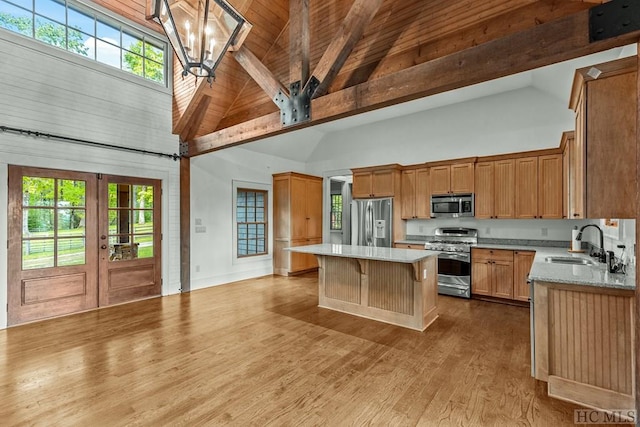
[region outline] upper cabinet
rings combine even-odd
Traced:
[[[515,218],[521,219],[532,218],[559,219],[563,217],[563,200],[562,196],[563,172],[562,154],[551,154],[547,155],[534,156],[515,159]]]
[[[398,187],[400,182],[400,165],[387,165],[378,167],[355,169],[352,170],[353,174],[352,195],[353,198],[366,198],[391,197],[396,195],[396,187]]]
[[[420,167],[422,168],[402,170],[401,187],[402,194],[401,201],[402,219],[426,219],[430,218],[430,211],[429,200],[430,196],[429,185],[429,169],[426,167]]]
[[[475,166],[475,217],[480,219],[503,218],[514,218],[514,200],[515,192],[514,177],[515,163],[514,159],[503,159],[505,160],[487,161],[478,162]]]
[[[570,186],[570,195],[569,218],[635,218],[635,203],[628,203],[636,198],[636,182],[637,170],[636,153],[637,79],[637,57],[631,57],[577,70],[574,79],[570,106],[576,113],[575,140],[570,152],[570,178],[575,180]],[[587,74],[593,68],[599,70],[600,74],[596,80]]]
[[[470,162],[443,165],[433,166],[430,169],[430,180],[431,194],[438,195],[456,193],[474,193],[474,161]]]

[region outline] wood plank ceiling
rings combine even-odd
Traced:
[[[298,0],[290,5],[288,0],[228,0],[253,26],[243,45],[244,53],[227,53],[216,72],[216,80],[211,87],[202,79],[197,81],[191,76],[182,78],[180,62],[175,62],[173,131],[190,144],[189,155],[196,155],[282,132],[278,109],[272,97],[244,69],[253,60],[254,69],[269,74],[271,86],[288,88],[294,74],[305,76],[298,63],[290,64],[305,55],[304,34],[308,34],[308,68],[312,73],[326,71],[323,76],[338,73],[322,82],[328,84],[312,104],[312,124],[318,116],[329,120],[349,115],[351,110],[359,112],[368,108],[345,108],[333,114],[317,110],[329,107],[320,101],[324,97],[332,103],[349,102],[353,95],[348,89],[393,90],[378,82],[391,82],[391,77],[407,70],[445,58],[477,46],[532,30],[543,24],[571,16],[584,16],[587,9],[602,1],[554,0],[381,0]],[[343,48],[344,64],[334,58],[317,69],[327,49],[336,46]],[[371,104],[369,110],[425,95],[416,91],[416,97],[408,94]],[[357,37],[352,48],[343,38]],[[308,28],[303,18],[308,9]],[[370,21],[365,13],[374,13]],[[290,37],[295,41],[290,49]],[[409,77],[420,76],[408,73]]]

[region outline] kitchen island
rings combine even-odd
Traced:
[[[319,266],[319,306],[420,331],[425,330],[437,317],[437,252],[431,251],[330,244],[318,244],[287,248],[291,251],[316,255]]]

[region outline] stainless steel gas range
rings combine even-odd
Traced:
[[[425,249],[440,252],[438,256],[438,292],[441,294],[470,298],[471,294],[471,264],[470,259],[471,247],[477,245],[478,235],[477,229],[464,228],[460,227],[446,227],[442,228],[437,228],[434,233],[434,240],[425,243]]]

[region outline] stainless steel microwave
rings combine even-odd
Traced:
[[[464,217],[474,217],[474,193],[466,193],[464,194],[432,195],[430,202],[430,215],[432,218],[445,217],[451,218]]]

